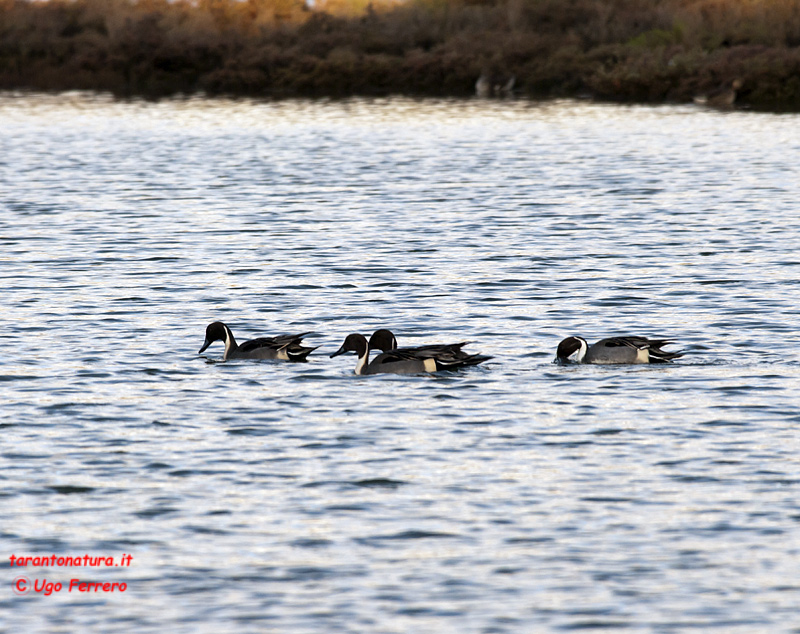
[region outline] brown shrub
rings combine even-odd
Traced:
[[[800,0],[408,0],[401,5],[392,0],[328,0],[330,13],[308,9],[302,0],[0,0],[0,87],[58,89],[83,88],[158,95],[199,90],[215,93],[285,96],[407,93],[439,95],[472,95],[476,78],[483,72],[515,77],[519,93],[540,97],[589,93],[602,98],[644,101],[689,100],[693,94],[741,78],[744,82],[740,98],[753,105],[799,109]]]

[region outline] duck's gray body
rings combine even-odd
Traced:
[[[487,356],[475,354],[469,355],[460,351],[460,343],[458,353],[448,351],[446,346],[429,346],[426,352],[423,347],[415,348],[398,348],[386,351],[378,355],[370,362],[369,357],[370,347],[365,336],[355,333],[348,336],[338,351],[330,356],[334,357],[349,352],[355,352],[358,357],[355,373],[359,375],[368,375],[384,373],[405,374],[431,373],[443,370],[453,370],[478,364],[491,358]]]
[[[214,322],[207,327],[205,341],[198,354],[203,352],[215,341],[219,340],[224,342],[225,346],[223,361],[235,359],[266,360],[305,361],[307,357],[316,347],[305,347],[301,345],[303,337],[310,333],[303,333],[295,335],[283,335],[253,339],[238,345],[229,327],[221,322]]]
[[[682,352],[666,352],[660,348],[673,342],[669,340],[659,340],[636,336],[603,338],[596,343],[589,346],[583,337],[568,337],[559,344],[555,361],[561,363],[608,364],[648,364],[667,363],[674,359],[684,356]]]

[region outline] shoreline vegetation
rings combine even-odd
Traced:
[[[0,0],[0,90],[101,90],[121,97],[140,96],[153,98],[192,93],[270,98],[404,95],[469,97],[482,90],[484,96],[510,95],[538,99],[576,97],[631,103],[692,102],[728,106],[736,86],[736,104],[763,110],[800,111],[800,0],[403,0],[317,0],[312,7],[301,0]]]

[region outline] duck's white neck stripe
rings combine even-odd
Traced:
[[[226,333],[225,342],[225,350],[223,358],[223,361],[227,360],[232,348],[233,337],[231,332],[229,328],[225,325],[225,335]]]
[[[587,343],[583,339],[579,339],[580,344],[580,348],[573,354],[577,363],[581,363],[586,355],[587,351],[588,351],[588,347]]]
[[[367,349],[363,356],[359,357],[355,370],[355,374],[359,375],[363,374],[363,369],[367,366],[369,354],[369,349]]]

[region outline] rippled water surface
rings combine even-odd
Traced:
[[[709,111],[690,106],[634,107],[568,102],[551,103],[405,100],[270,103],[216,100],[121,102],[80,94],[52,95],[0,95],[0,272],[2,279],[0,378],[2,560],[0,625],[10,631],[496,633],[621,630],[628,632],[800,632],[800,395],[800,119],[793,115]],[[442,375],[356,377],[353,357],[328,358],[348,333],[390,327],[404,345],[463,340],[494,359],[476,368]],[[592,341],[615,333],[671,337],[687,355],[671,366],[556,366],[551,363],[559,340],[576,333]],[[313,330],[306,342],[319,347],[307,363],[221,362],[221,342],[198,354],[209,321],[226,321],[239,339]],[[133,554],[129,567],[9,566],[10,556],[88,555],[120,557]],[[67,592],[71,578],[128,584],[125,592]],[[65,584],[61,592],[15,592],[19,576]]]

